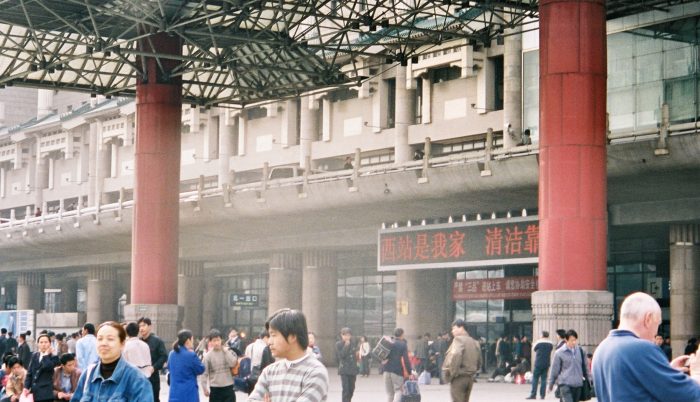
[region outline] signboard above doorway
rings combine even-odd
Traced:
[[[537,216],[517,218],[487,220],[385,229],[379,230],[378,249],[378,271],[437,268],[453,268],[500,265],[533,264],[538,263],[539,237],[539,228]]]

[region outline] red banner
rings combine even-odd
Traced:
[[[537,277],[508,277],[506,278],[478,279],[473,280],[467,279],[458,279],[453,281],[452,292],[452,301],[467,300],[504,299],[529,299],[532,293],[537,290]]]

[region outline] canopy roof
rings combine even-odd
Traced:
[[[368,63],[406,62],[435,45],[454,38],[489,45],[494,38],[508,33],[510,29],[537,19],[537,0],[470,1],[404,0],[384,1],[266,0],[0,0],[0,84],[81,90],[104,95],[135,95],[137,77],[144,71],[140,56],[151,56],[162,60],[175,58],[178,64],[172,73],[183,80],[183,101],[203,105],[242,105],[263,100],[295,96],[313,89],[358,82],[367,76]],[[608,0],[609,15],[616,17],[648,9],[655,9],[676,1]],[[182,57],[158,53],[147,38],[160,32],[179,38],[183,44]]]

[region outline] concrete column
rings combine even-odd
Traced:
[[[522,129],[522,38],[520,26],[513,29],[509,29],[505,31],[504,53],[504,134],[504,148],[509,148],[515,146],[520,142]]]
[[[275,253],[271,256],[268,283],[268,315],[282,308],[302,309],[302,279],[301,270],[302,260],[301,255],[290,253]]]
[[[183,312],[182,327],[190,330],[197,335],[203,334],[202,321],[203,300],[204,296],[203,263],[198,261],[180,260],[178,267],[178,305],[182,306]]]
[[[88,187],[88,206],[93,206],[97,204],[98,184],[98,151],[101,146],[102,137],[101,134],[101,122],[97,120],[90,123],[88,149],[88,169],[87,173]]]
[[[415,117],[413,105],[413,98],[412,94],[414,90],[407,89],[406,84],[406,71],[407,67],[398,65],[396,68],[396,74],[395,81],[396,85],[395,108],[395,136],[394,141],[395,163],[402,163],[411,160],[412,155],[408,137],[408,130],[410,125],[414,123]]]
[[[327,142],[331,140],[332,128],[333,110],[333,104],[326,95],[321,101],[323,105],[322,114],[322,140]]]
[[[51,157],[48,157],[48,167],[47,188],[51,190],[55,189],[54,188],[55,170],[55,159]]]
[[[118,164],[119,146],[118,142],[115,137],[110,143],[109,146],[109,150],[111,154],[110,159],[109,173],[109,177],[114,178],[118,177]]]
[[[106,321],[118,319],[117,308],[118,301],[117,290],[117,267],[109,265],[90,267],[88,271],[87,292],[87,321],[92,323],[98,325]]]
[[[220,142],[218,138],[219,134],[219,116],[214,114],[214,112],[210,111],[208,113],[208,120],[205,128],[202,132],[202,157],[205,162],[209,162],[211,160],[216,158],[219,153],[218,147]]]
[[[424,74],[422,78],[422,94],[421,117],[421,124],[426,124],[431,123],[432,119],[432,82],[431,78],[429,74]]]
[[[303,252],[302,264],[303,268],[302,291],[302,310],[306,317],[308,329],[316,334],[316,342],[321,349],[323,356],[327,356],[326,364],[333,361],[330,357],[334,355],[334,349],[336,332],[337,304],[337,261],[335,252],[315,251]]]
[[[21,272],[19,276],[17,284],[17,310],[33,310],[38,313],[42,308],[44,297],[44,273],[28,272]]]
[[[4,198],[6,195],[6,171],[5,167],[0,167],[0,198]]]
[[[397,327],[403,328],[409,346],[409,350],[413,350],[417,338],[427,331],[432,334],[449,329],[453,317],[449,316],[451,301],[450,297],[451,293],[450,283],[451,271],[447,270],[407,270],[397,271],[396,280],[396,319]]]
[[[39,89],[37,97],[37,118],[41,118],[53,113],[53,104],[54,90],[50,89]]]
[[[312,144],[318,137],[318,114],[319,110],[318,101],[311,96],[301,97],[300,136],[300,167],[307,168],[306,163],[307,157],[312,157]]]
[[[199,335],[206,335],[210,329],[212,329],[217,321],[217,314],[219,314],[220,308],[219,304],[220,296],[220,286],[216,277],[213,276],[209,277],[204,277],[203,282],[204,290],[202,308],[202,333]]]
[[[78,284],[76,280],[71,278],[64,280],[61,289],[61,312],[77,312],[77,294]]]
[[[243,112],[238,115],[238,139],[237,156],[244,156],[246,153],[246,143],[247,137],[246,139],[247,127],[247,114]]]
[[[674,357],[682,355],[688,339],[696,337],[700,334],[700,224],[680,224],[670,226],[670,280],[671,310],[671,340]]]
[[[154,323],[154,331],[164,339],[175,339],[179,327],[180,309],[177,303],[177,292],[179,248],[179,191],[180,183],[182,86],[181,77],[177,75],[170,76],[170,72],[179,65],[176,59],[157,60],[151,57],[146,57],[137,64],[143,63],[146,75],[137,79],[136,90],[137,127],[135,150],[134,206],[133,219],[131,295],[133,304],[126,306],[125,315],[128,320],[147,315]],[[151,52],[179,56],[182,52],[181,38],[158,32],[139,41],[139,49],[147,49]]]
[[[233,143],[234,135],[237,129],[237,116],[233,116],[228,110],[224,110],[219,116],[218,126],[219,132],[219,140],[218,161],[219,165],[218,180],[218,185],[220,189],[224,184],[232,185],[230,171],[230,159],[233,154]]]
[[[48,157],[41,156],[39,151],[37,151],[36,164],[36,168],[34,174],[34,191],[35,196],[34,200],[35,208],[43,206],[43,190],[47,188],[48,184],[49,173],[49,169],[47,161]],[[39,147],[38,142],[37,138],[37,147]]]

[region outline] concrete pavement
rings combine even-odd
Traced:
[[[475,402],[523,402],[529,394],[530,384],[521,385],[498,383],[488,383],[483,375],[474,386],[470,401]],[[384,388],[383,377],[377,374],[373,374],[369,377],[358,377],[353,402],[385,402],[387,397]],[[421,385],[422,402],[450,402],[449,385],[440,385],[434,377],[432,385]],[[341,402],[341,388],[340,379],[335,368],[329,368],[330,385],[327,402]],[[168,388],[163,376],[161,395],[161,402],[167,402]],[[237,393],[237,402],[247,402],[247,395],[243,393]],[[551,401],[557,401],[553,394],[548,394],[545,399]],[[200,402],[209,401],[201,393]]]

